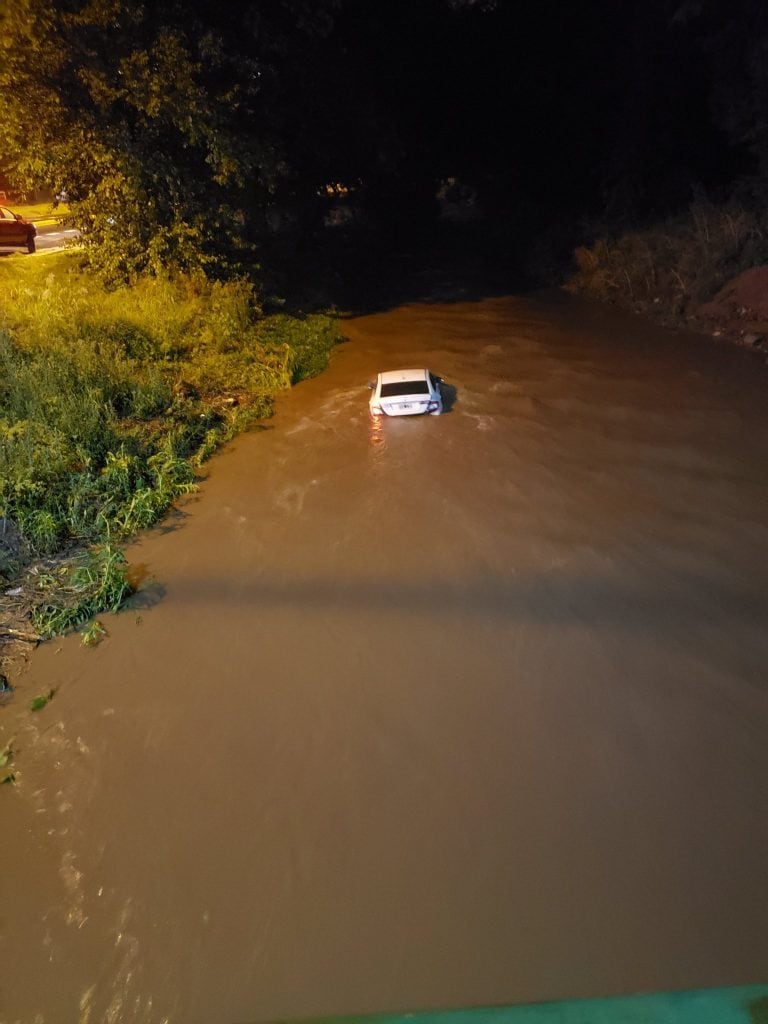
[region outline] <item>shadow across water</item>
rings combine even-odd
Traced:
[[[149,578],[139,583],[133,583],[138,588],[124,603],[120,611],[136,612],[153,608],[165,599],[167,591],[165,586],[154,579]]]
[[[666,623],[708,625],[716,615],[719,625],[731,619],[757,626],[768,617],[768,591],[760,585],[733,586],[697,575],[679,576],[661,592],[657,580],[637,581],[612,577],[554,571],[536,575],[461,579],[448,578],[417,582],[389,579],[363,579],[345,582],[331,579],[262,577],[248,581],[241,578],[184,578],[174,587],[173,600],[190,602],[241,603],[262,607],[289,605],[298,609],[360,609],[374,612],[392,609],[429,612],[454,610],[491,618],[506,618],[554,625],[585,624],[657,633]]]

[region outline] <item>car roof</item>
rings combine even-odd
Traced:
[[[382,384],[404,381],[410,381],[423,380],[427,379],[429,370],[422,368],[418,369],[407,369],[381,372],[379,376]]]

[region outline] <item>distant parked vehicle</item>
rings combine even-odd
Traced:
[[[0,206],[0,247],[25,247],[30,254],[35,252],[36,229],[33,223],[29,222],[20,214],[16,214],[6,207]]]
[[[397,416],[423,414],[438,415],[443,411],[443,406],[440,385],[444,381],[426,369],[406,369],[379,373],[375,382],[369,383],[372,393],[369,404],[371,416]]]

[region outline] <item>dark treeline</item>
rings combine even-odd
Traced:
[[[114,279],[170,266],[237,267],[260,260],[278,236],[286,253],[322,235],[332,201],[353,211],[368,240],[401,242],[429,231],[437,215],[436,192],[447,182],[483,219],[490,237],[520,243],[559,229],[569,241],[585,218],[629,226],[676,211],[703,191],[715,193],[740,178],[768,176],[768,6],[755,0],[595,0],[581,4],[503,0],[230,0],[30,0],[22,5],[3,5],[0,27],[0,90],[4,113],[0,126],[0,163],[16,186],[66,190],[95,267]],[[344,199],[327,195],[331,184],[345,186]]]

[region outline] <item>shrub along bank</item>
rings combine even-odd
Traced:
[[[14,257],[0,262],[0,583],[5,591],[29,592],[29,585],[18,586],[21,573],[35,561],[78,549],[82,553],[72,561],[56,559],[51,568],[25,577],[40,588],[30,610],[38,633],[48,635],[82,623],[100,609],[117,607],[127,591],[124,561],[114,544],[160,519],[175,498],[194,489],[196,468],[226,440],[271,413],[276,393],[322,370],[340,337],[334,320],[327,316],[264,316],[254,286],[245,280],[217,282],[201,277],[147,280],[106,293],[95,279],[81,271],[77,254],[67,252],[33,259]]]
[[[692,321],[696,327],[699,307],[713,297],[723,285],[748,268],[768,262],[768,209],[763,192],[744,186],[728,200],[719,204],[700,197],[683,214],[641,230],[602,234],[590,245],[578,248],[575,253],[578,270],[565,285],[568,291],[613,303],[672,322]]]

